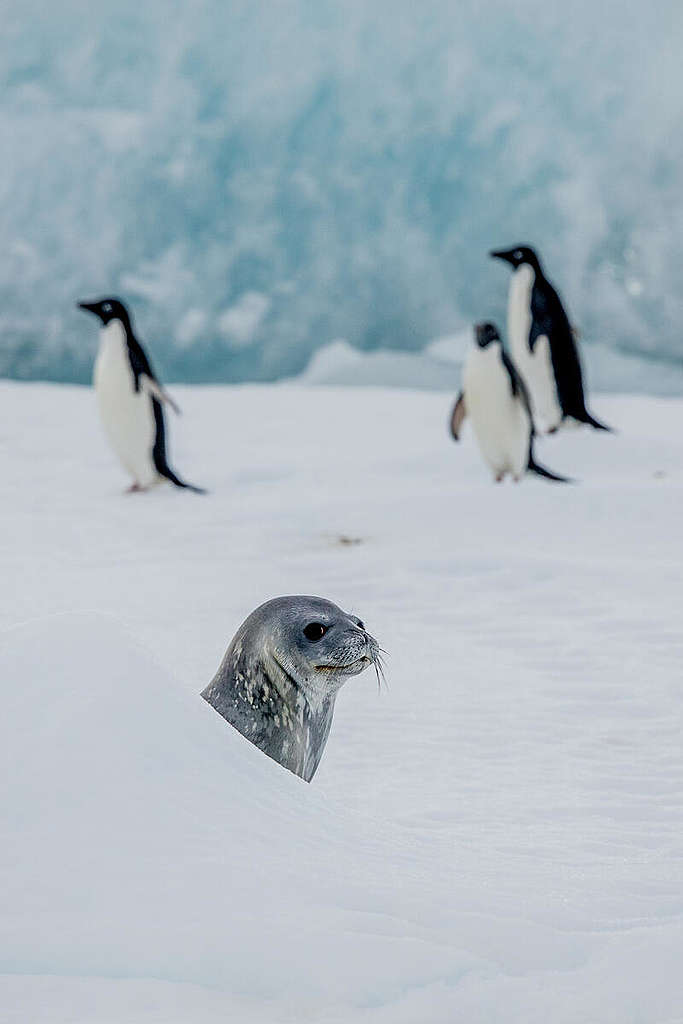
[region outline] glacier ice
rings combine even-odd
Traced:
[[[489,248],[528,239],[538,247],[586,340],[669,368],[679,357],[681,235],[683,231],[682,71],[683,9],[673,0],[548,5],[541,0],[448,2],[289,0],[102,1],[64,0],[58,5],[6,0],[3,6],[0,202],[4,259],[0,263],[0,374],[82,381],[90,377],[93,355],[92,327],[73,310],[76,298],[107,292],[121,294],[133,304],[141,333],[166,379],[195,381],[273,379],[302,371],[315,350],[341,337],[355,349],[416,351],[476,318],[504,319],[507,278],[485,255]]]

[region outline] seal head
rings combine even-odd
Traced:
[[[345,681],[371,665],[380,665],[377,640],[368,634],[362,621],[325,599],[309,596],[287,596],[270,600],[256,609],[239,628],[228,649],[214,678],[202,693],[202,697],[244,736],[272,758],[307,781],[311,780],[318,766],[329,734],[337,693]]]

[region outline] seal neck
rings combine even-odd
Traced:
[[[230,647],[214,678],[201,695],[217,712],[247,739],[286,768],[307,781],[311,780],[319,764],[331,727],[336,694],[332,694],[313,708],[293,677],[274,656],[268,655],[264,660],[245,664],[243,658]]]

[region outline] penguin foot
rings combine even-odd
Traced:
[[[494,478],[496,483],[499,483],[503,481],[505,476],[505,472],[500,472],[502,473],[497,473]]]
[[[134,482],[133,484],[124,491],[125,494],[140,493],[146,490],[146,488],[142,487],[138,482]]]

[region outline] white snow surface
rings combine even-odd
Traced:
[[[317,1022],[324,1024],[672,1024],[683,1019],[683,805],[681,665],[683,401],[621,396],[593,398],[593,412],[619,429],[613,436],[575,429],[539,443],[538,460],[580,481],[569,487],[529,478],[519,485],[492,485],[468,427],[459,446],[445,432],[451,399],[443,393],[297,386],[173,389],[185,415],[171,423],[173,463],[185,477],[211,490],[205,498],[163,486],[145,495],[123,495],[127,482],[101,436],[91,389],[0,383],[0,459],[3,479],[0,650],[2,785],[0,829],[0,1020],[5,1024],[185,1024]],[[379,693],[370,671],[349,682],[341,693],[322,766],[309,787],[252,747],[199,698],[239,623],[261,601],[283,593],[318,593],[359,614],[389,653],[389,689]]]

